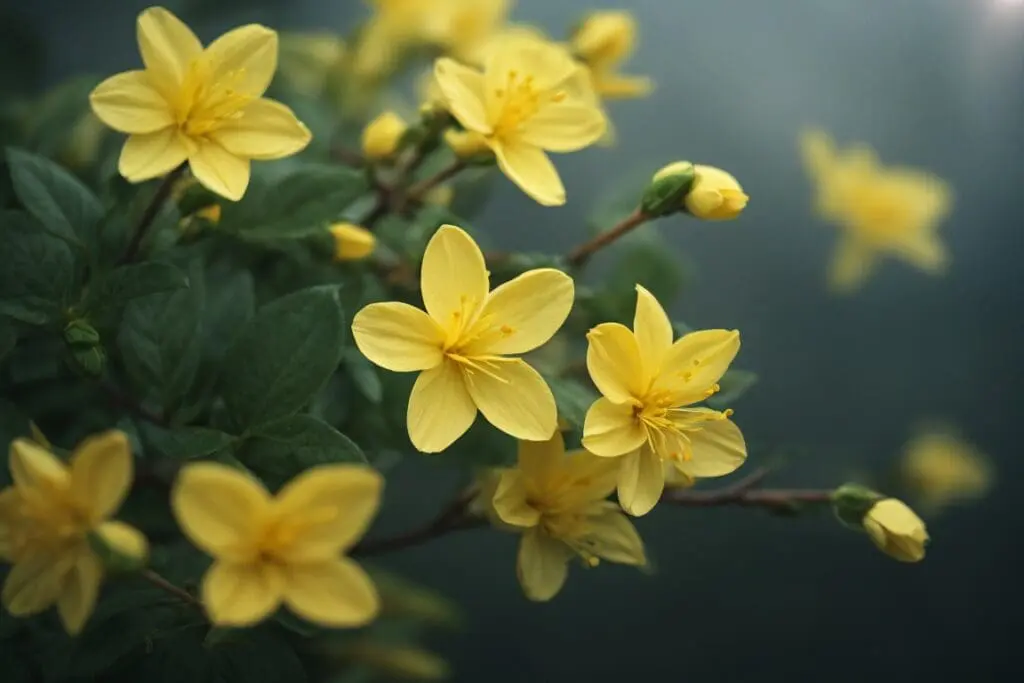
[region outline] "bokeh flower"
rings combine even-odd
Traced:
[[[906,446],[900,466],[900,472],[903,482],[926,512],[936,512],[946,506],[979,498],[985,495],[993,484],[993,468],[988,458],[975,447],[961,439],[949,430],[932,430],[917,435]]]
[[[376,246],[377,239],[371,232],[360,226],[349,223],[341,222],[330,225],[330,231],[335,243],[334,259],[339,262],[361,260],[372,254]]]
[[[649,78],[623,75],[619,70],[623,62],[627,61],[634,51],[637,37],[637,25],[633,14],[625,11],[598,11],[589,14],[583,19],[571,37],[570,43],[572,51],[589,69],[594,89],[598,96],[605,100],[643,97],[651,93],[653,85]]]

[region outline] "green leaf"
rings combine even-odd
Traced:
[[[95,235],[95,227],[103,214],[102,206],[96,196],[78,179],[50,160],[15,148],[7,148],[7,158],[15,193],[27,211],[39,220],[47,231],[71,244],[81,245],[93,242]]]
[[[193,459],[207,457],[232,446],[237,438],[219,430],[197,426],[189,426],[166,429],[147,423],[140,423],[142,434],[149,446],[158,453],[168,458],[179,460]]]
[[[206,302],[203,331],[205,339],[204,354],[211,361],[218,362],[244,326],[253,316],[255,309],[255,289],[252,274],[247,270],[235,270],[230,272],[209,271],[206,280]]]
[[[114,269],[101,278],[90,288],[86,304],[87,308],[117,308],[139,297],[171,291],[188,286],[188,279],[184,272],[171,264],[154,261],[123,266]]]
[[[355,386],[366,399],[375,404],[380,404],[383,398],[383,386],[376,368],[354,346],[345,350],[343,357],[345,366]]]
[[[246,325],[226,355],[220,385],[229,417],[238,428],[254,427],[297,412],[323,387],[339,364],[343,348],[344,334],[343,314],[339,304],[336,287],[325,286],[306,289],[280,298],[262,307]]]
[[[640,284],[650,291],[666,309],[673,303],[683,283],[683,266],[678,256],[669,245],[659,238],[651,237],[633,243],[623,253],[607,280],[606,295],[629,302],[628,309],[631,314],[635,304],[635,285]]]
[[[226,683],[306,683],[307,675],[302,661],[280,630],[271,623],[258,628],[241,632],[236,638],[232,638],[212,648],[217,679]]]
[[[565,378],[545,377],[554,396],[559,415],[564,418],[576,428],[582,429],[587,412],[599,397],[594,390],[574,380]]]
[[[17,343],[17,332],[12,322],[8,318],[0,317],[0,365],[8,353],[14,349]]]
[[[22,212],[0,211],[0,252],[3,256],[3,263],[0,269],[0,314],[34,325],[42,325],[60,320],[74,287],[75,269],[73,254],[65,243],[46,233],[34,219]]]
[[[740,369],[729,369],[719,381],[720,391],[706,401],[707,405],[716,410],[724,410],[732,405],[748,391],[758,380],[758,375],[753,372]]]
[[[355,443],[332,427],[317,418],[307,415],[294,415],[256,428],[238,455],[239,459],[274,490],[301,472],[315,465],[339,463],[366,463],[366,457]]]

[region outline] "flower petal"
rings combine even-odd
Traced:
[[[948,251],[937,235],[929,232],[922,234],[916,235],[892,246],[894,252],[916,267],[929,273],[938,274],[944,271],[949,261]]]
[[[675,342],[665,355],[661,370],[654,383],[656,387],[673,392],[677,406],[703,401],[728,368],[740,349],[740,336],[737,330],[704,330],[690,333]]]
[[[643,447],[623,459],[619,475],[618,486],[619,501],[624,510],[634,516],[643,516],[655,507],[663,492],[665,479],[662,461],[650,447]]]
[[[454,361],[447,360],[439,365],[420,374],[414,385],[410,396],[407,414],[407,423],[410,439],[415,447],[422,452],[433,453],[443,451],[468,430],[476,416],[478,410],[465,386],[462,371]]]
[[[202,139],[198,144],[194,152],[187,155],[191,170],[196,179],[209,190],[232,201],[237,201],[245,194],[250,178],[250,161],[232,154],[216,142]]]
[[[573,152],[591,145],[603,136],[607,128],[605,115],[595,103],[568,100],[540,108],[537,113],[526,122],[517,138],[524,144],[555,152]]]
[[[211,78],[213,82],[229,87],[237,92],[256,97],[262,95],[270,85],[276,69],[278,52],[278,34],[274,31],[259,24],[250,24],[232,30],[222,35],[207,47],[204,54],[212,70]]]
[[[603,395],[614,403],[628,403],[643,395],[646,388],[646,380],[638,342],[632,331],[618,323],[605,323],[592,328],[587,335],[588,342],[587,367],[592,380]]]
[[[279,606],[285,593],[286,579],[284,571],[280,566],[270,563],[232,563],[219,561],[214,563],[204,576],[201,585],[201,598],[211,622],[217,625],[242,627],[255,624],[272,615]]]
[[[352,331],[355,342],[361,353],[378,366],[397,372],[425,370],[438,366],[443,360],[442,346],[444,342],[444,334],[431,317],[421,310],[405,303],[389,302],[367,305],[357,313],[352,322]]]
[[[523,440],[518,442],[517,463],[518,470],[530,481],[543,484],[556,472],[563,466],[566,455],[563,434],[557,429],[549,440],[543,441],[529,441]]]
[[[550,340],[566,320],[574,302],[574,286],[571,277],[558,270],[546,268],[528,271],[496,288],[488,297],[480,316],[481,320],[488,321],[491,333],[484,333],[479,340],[463,348],[463,353],[468,356],[493,354],[500,355],[527,353]]]
[[[211,138],[232,154],[243,158],[269,160],[290,156],[303,150],[311,141],[311,133],[288,106],[269,99],[259,98],[242,108],[240,117],[230,119],[211,134]]]
[[[489,290],[488,274],[483,255],[475,241],[462,229],[452,225],[442,225],[433,235],[426,248],[422,263],[421,288],[426,310],[434,320],[446,330],[457,328],[464,329],[484,304]]]
[[[39,613],[45,610],[56,602],[61,592],[65,578],[72,569],[77,558],[73,551],[55,552],[53,548],[35,550],[14,564],[8,573],[4,583],[1,597],[4,607],[14,616],[21,617]]]
[[[57,603],[58,614],[67,632],[71,635],[79,634],[95,607],[103,574],[102,563],[96,555],[88,551],[80,552],[74,567],[65,578]]]
[[[188,154],[185,144],[176,128],[170,127],[153,133],[132,135],[127,139],[120,154],[118,171],[121,175],[131,182],[140,182],[165,175],[186,161]]]
[[[875,262],[875,256],[873,250],[862,241],[851,237],[843,237],[835,249],[828,271],[828,280],[830,288],[835,292],[842,293],[848,293],[854,291],[862,286],[872,272]]]
[[[642,540],[634,526],[619,509],[608,509],[604,514],[588,519],[586,536],[592,550],[600,558],[613,562],[630,565],[641,566],[647,564]]]
[[[202,53],[202,45],[193,32],[171,12],[161,7],[152,7],[142,12],[137,19],[137,40],[142,58],[147,70],[151,75],[153,84],[163,95],[166,100],[173,101],[179,97],[181,87],[192,61]]]
[[[672,325],[664,309],[654,296],[644,286],[636,285],[637,301],[633,329],[647,376],[652,377],[657,373],[665,356],[673,344],[674,335]]]
[[[465,385],[473,401],[487,420],[498,429],[516,438],[535,441],[544,441],[550,439],[557,428],[557,409],[552,393],[542,377],[529,365],[520,359],[497,358],[493,360],[479,360],[487,366],[482,372],[472,368],[465,368]]]
[[[616,457],[628,454],[636,450],[646,441],[647,435],[642,423],[635,417],[633,403],[614,403],[607,398],[602,397],[593,403],[585,417],[582,445],[593,454],[604,457]]]
[[[569,561],[573,555],[571,549],[563,543],[550,537],[539,528],[533,528],[523,534],[520,542],[517,561],[517,576],[527,598],[536,601],[548,601],[560,591],[567,577]]]
[[[509,74],[514,72],[521,78],[530,78],[535,91],[549,91],[561,85],[578,74],[584,68],[574,60],[568,49],[543,37],[524,32],[510,35],[498,45],[486,57],[484,70],[488,85],[496,89],[507,85]],[[493,90],[488,90],[488,96],[494,96]]]
[[[227,466],[211,463],[195,463],[183,467],[176,480],[171,497],[172,509],[184,534],[197,546],[213,556],[242,559],[242,552],[250,539],[255,526],[262,520],[270,505],[270,496],[262,484],[247,474]]]
[[[119,430],[112,430],[87,438],[76,447],[70,461],[71,494],[89,510],[93,524],[108,518],[118,510],[129,492],[133,476],[133,458],[127,436]]]
[[[542,149],[525,143],[504,141],[500,144],[495,144],[494,150],[499,167],[503,173],[533,199],[544,206],[557,206],[564,205],[566,201],[565,189],[555,167]]]
[[[309,564],[290,565],[287,569],[287,583],[284,599],[289,608],[299,616],[312,622],[333,627],[354,627],[363,625],[373,620],[380,611],[380,602],[377,590],[369,577],[358,564],[346,558],[338,558],[328,561]]]
[[[435,62],[434,73],[436,82],[452,114],[466,129],[489,135],[492,131],[485,108],[485,84],[483,74],[476,70],[465,66],[449,58],[440,58]]]
[[[528,492],[524,481],[525,477],[523,473],[517,470],[507,470],[502,473],[493,501],[494,511],[503,522],[518,527],[534,527],[539,523],[541,515],[538,509],[532,506],[527,502]]]
[[[654,89],[654,83],[649,77],[633,76],[611,72],[600,72],[594,74],[594,89],[601,98],[609,100],[638,98],[648,96]]]
[[[12,554],[16,545],[16,539],[22,527],[22,511],[23,501],[15,486],[8,486],[0,491],[0,561],[4,562],[13,563],[14,559]]]
[[[54,455],[31,440],[19,438],[11,442],[9,465],[15,487],[22,496],[36,496],[43,495],[55,489],[66,489],[70,487],[70,475],[66,466]]]
[[[747,455],[746,445],[742,433],[736,424],[728,419],[716,419],[704,423],[699,431],[687,432],[692,446],[692,454],[690,459],[679,463],[678,468],[689,476],[702,478],[722,476],[732,473],[745,462]]]
[[[152,84],[150,74],[142,70],[136,70],[121,73],[108,78],[99,84],[90,94],[90,105],[96,116],[107,125],[120,132],[135,134],[152,133],[175,124],[173,113],[166,100]]]
[[[308,469],[293,479],[278,493],[273,505],[275,513],[283,519],[292,519],[302,522],[301,531],[286,555],[289,562],[309,562],[330,559],[348,547],[364,534],[379,507],[384,478],[368,466],[339,464],[318,466]]]
[[[142,532],[130,525],[120,521],[114,520],[102,523],[95,531],[99,538],[108,548],[121,555],[135,560],[141,563],[145,562],[149,554],[148,540]]]

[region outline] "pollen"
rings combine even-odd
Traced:
[[[500,331],[503,337],[508,337],[515,333],[515,329],[508,325],[503,325],[500,327]]]

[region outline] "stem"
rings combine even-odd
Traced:
[[[202,604],[195,596],[181,588],[173,584],[152,569],[145,569],[140,572],[141,577],[153,585],[173,595],[188,604],[202,611]]]
[[[638,208],[611,229],[598,235],[589,241],[578,246],[568,253],[565,260],[571,268],[580,268],[597,252],[654,217]]]
[[[454,162],[439,171],[434,175],[427,178],[409,188],[406,197],[406,202],[417,202],[421,200],[425,194],[434,188],[449,180],[468,167],[464,160],[456,159]]]
[[[486,524],[485,520],[475,517],[469,513],[468,508],[473,496],[464,494],[453,501],[447,506],[432,520],[423,526],[393,537],[375,540],[363,541],[352,548],[348,555],[364,557],[378,555],[419,545],[456,531],[478,528]]]
[[[147,232],[163,205],[170,195],[175,183],[184,172],[186,165],[183,163],[164,177],[135,227],[129,245],[119,261],[120,265],[131,263],[137,256]]]
[[[662,502],[685,507],[712,507],[733,505],[744,507],[760,507],[777,510],[791,510],[795,504],[806,503],[813,504],[830,503],[832,495],[832,490],[797,490],[773,489],[755,490],[756,486],[769,474],[769,470],[763,469],[756,471],[748,477],[731,486],[716,490],[698,491],[679,489],[666,491],[662,498]]]
[[[355,168],[361,168],[366,165],[366,161],[361,154],[353,150],[340,146],[334,146],[331,151],[332,156],[342,164]]]

